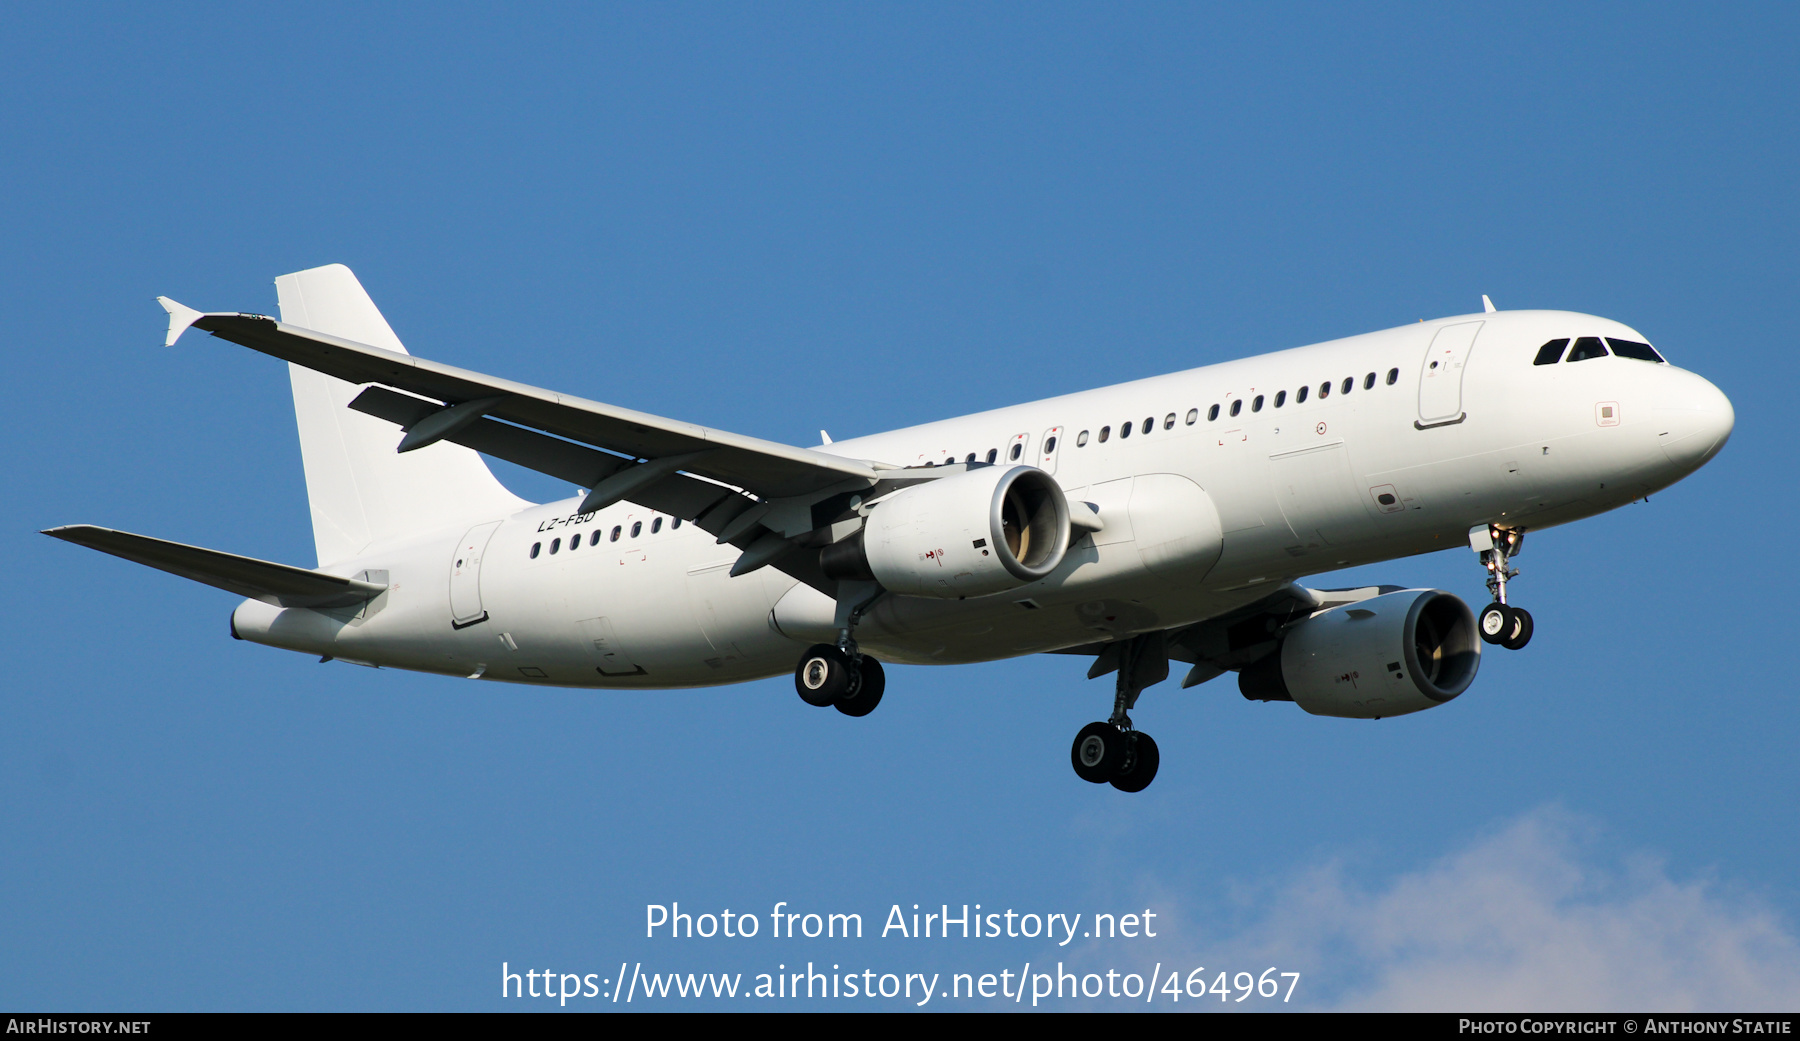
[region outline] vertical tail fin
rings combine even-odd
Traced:
[[[360,387],[292,364],[290,375],[319,566],[354,557],[374,542],[413,532],[424,532],[460,522],[498,518],[529,505],[500,485],[475,451],[445,441],[402,455],[395,451],[401,433],[392,425],[346,407]],[[282,322],[402,353],[405,349],[351,270],[339,263],[277,277],[276,281]]]

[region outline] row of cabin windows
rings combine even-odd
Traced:
[[[1146,417],[1140,425],[1134,420],[1121,424],[1117,431],[1120,438],[1130,437],[1136,428],[1146,435],[1156,428],[1155,417]],[[1266,395],[1259,394],[1250,399],[1250,412],[1260,412],[1266,404]],[[1347,394],[1353,391],[1358,381],[1357,376],[1343,378],[1339,393]],[[1312,391],[1311,386],[1303,386],[1294,392],[1293,400],[1297,404],[1305,402]],[[1329,397],[1333,390],[1333,381],[1324,381],[1317,389],[1317,396],[1322,400]],[[1229,404],[1228,416],[1237,417],[1242,411],[1245,399],[1236,399]],[[1275,393],[1272,404],[1275,409],[1284,407],[1288,399],[1288,392],[1284,390]],[[1376,385],[1378,374],[1370,371],[1361,380],[1364,389],[1371,389]],[[1166,430],[1174,428],[1178,415],[1172,412],[1163,417],[1161,426]],[[1188,425],[1194,425],[1199,420],[1200,410],[1196,408],[1187,411],[1184,421]],[[1385,380],[1386,385],[1395,385],[1400,377],[1398,367],[1388,370]],[[1111,436],[1114,428],[1104,425],[1098,432],[1098,441],[1105,444]],[[1221,413],[1221,404],[1213,404],[1207,411],[1207,421],[1216,421]],[[1077,435],[1076,445],[1081,448],[1089,442],[1089,431],[1084,430]],[[1052,449],[1046,444],[1046,455]]]
[[[1554,364],[1561,360],[1578,361],[1607,356],[1608,352],[1600,337],[1580,337],[1565,360],[1562,356],[1570,341],[1567,337],[1550,341],[1539,350],[1534,365]],[[1659,363],[1667,362],[1647,343],[1608,337],[1605,341],[1616,356]],[[1139,424],[1134,420],[1121,424],[1118,429],[1119,438],[1130,438],[1135,428],[1147,435],[1156,428],[1155,417],[1147,417]],[[1349,394],[1356,388],[1357,377],[1345,377],[1338,386],[1339,394]],[[1293,393],[1295,404],[1304,403],[1312,392],[1311,386],[1302,386]],[[1235,418],[1243,412],[1244,398],[1230,401],[1227,415]],[[1333,381],[1324,381],[1317,387],[1317,397],[1322,400],[1329,397],[1333,390]],[[1259,394],[1250,399],[1250,412],[1259,412],[1265,407],[1265,396]],[[1282,390],[1273,395],[1273,408],[1282,408],[1287,402],[1289,392]],[[1369,372],[1361,380],[1364,390],[1373,389],[1378,378],[1377,372]],[[1400,369],[1396,367],[1388,370],[1384,383],[1390,387],[1398,383]],[[1222,405],[1213,403],[1207,411],[1207,421],[1216,421],[1221,413]],[[1172,429],[1177,423],[1177,414],[1172,412],[1163,417],[1162,429]],[[1104,426],[1099,429],[1098,442],[1105,443],[1112,437],[1113,427]],[[1198,408],[1188,410],[1185,419],[1186,425],[1195,425],[1200,415]],[[1009,461],[1018,461],[1022,453],[1022,444],[1014,443],[1009,454]],[[1076,447],[1083,447],[1089,442],[1090,432],[1084,429],[1077,436]],[[1056,439],[1052,436],[1044,443],[1043,452],[1047,456],[1054,452]],[[997,462],[998,449],[990,449],[986,454],[986,463]],[[970,452],[963,461],[970,464],[977,461],[977,453]],[[952,455],[944,460],[944,465],[952,465],[958,461]],[[926,466],[938,465],[929,461]]]
[[[623,525],[614,525],[609,533],[604,529],[595,529],[587,534],[587,545],[596,547],[605,535],[610,542],[617,542],[626,535]],[[568,537],[567,549],[572,553],[582,546],[583,533]],[[629,537],[634,539],[643,534],[644,525],[642,521],[636,521],[630,526]],[[659,533],[663,527],[663,517],[657,516],[650,522],[649,534]],[[563,549],[564,540],[559,537],[550,542],[548,550],[553,556]],[[536,560],[544,548],[542,542],[532,544],[529,557]],[[680,518],[672,518],[669,525],[671,530],[679,529],[683,522]]]
[[[1607,344],[1611,346],[1611,354],[1620,357],[1657,363],[1667,363],[1649,344],[1612,337],[1605,338],[1589,336],[1574,339],[1574,346],[1565,359],[1562,355],[1571,342],[1569,338],[1554,339],[1541,346],[1532,364],[1540,366],[1555,364],[1561,361],[1575,362],[1608,356]]]
[[[1014,461],[1020,458],[1023,448],[1022,444],[1016,443],[1011,448],[1009,458]],[[999,455],[998,449],[989,449],[985,455],[985,461],[990,464],[996,463]],[[977,463],[977,453],[969,452],[962,461],[968,464]],[[959,461],[952,455],[946,458],[941,465],[954,465]],[[1054,450],[1054,437],[1046,447],[1046,454]],[[928,468],[940,465],[934,461],[928,461],[922,465]]]

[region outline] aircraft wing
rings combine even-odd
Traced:
[[[161,300],[171,319],[169,344],[189,325],[268,355],[356,384],[378,384],[444,403],[411,429],[399,449],[408,450],[446,438],[485,415],[637,460],[665,461],[660,473],[673,474],[677,469],[751,492],[764,500],[812,495],[841,487],[869,487],[877,482],[877,472],[866,463],[578,398],[281,323],[266,316],[241,313],[200,313],[167,299]],[[576,482],[591,487],[604,473]],[[645,472],[638,487],[654,476]]]
[[[90,525],[71,525],[44,530],[44,534],[280,607],[350,607],[367,601],[382,593],[387,585],[328,575],[301,568]]]
[[[1384,585],[1342,589],[1312,589],[1292,582],[1283,584],[1259,600],[1214,617],[1184,627],[1143,635],[1154,639],[1148,662],[1139,662],[1136,668],[1165,669],[1167,661],[1179,661],[1193,665],[1180,684],[1185,689],[1254,663],[1278,649],[1280,630],[1319,611],[1363,601],[1404,587]],[[1131,640],[1097,642],[1065,648],[1051,653],[1096,656],[1087,676],[1091,679],[1119,670]]]

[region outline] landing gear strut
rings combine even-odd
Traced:
[[[1520,650],[1530,641],[1533,631],[1533,619],[1527,610],[1509,605],[1507,597],[1507,582],[1520,573],[1510,566],[1510,558],[1522,551],[1523,531],[1490,524],[1470,529],[1470,543],[1488,574],[1486,584],[1495,601],[1479,614],[1478,627],[1482,640],[1513,650]]]
[[[1156,775],[1160,758],[1156,743],[1149,735],[1135,730],[1128,715],[1143,688],[1165,679],[1169,673],[1163,633],[1155,631],[1109,646],[1094,667],[1099,670],[1116,661],[1118,671],[1113,712],[1107,721],[1090,723],[1079,732],[1071,748],[1071,763],[1077,775],[1090,783],[1110,783],[1120,791],[1137,792],[1147,788]]]
[[[853,637],[854,628],[863,613],[882,592],[875,586],[874,593],[859,598],[845,613],[837,644],[817,644],[807,650],[795,668],[795,688],[803,701],[816,707],[834,706],[842,713],[854,717],[866,716],[879,704],[885,689],[885,675],[881,662],[861,654]]]

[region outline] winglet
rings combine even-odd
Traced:
[[[164,346],[173,346],[184,331],[205,314],[189,308],[167,297],[159,296],[157,301],[169,315],[169,325]]]
[[[1490,300],[1487,294],[1482,294],[1482,300],[1484,308],[1484,312],[1489,313],[1495,313],[1497,309]]]

